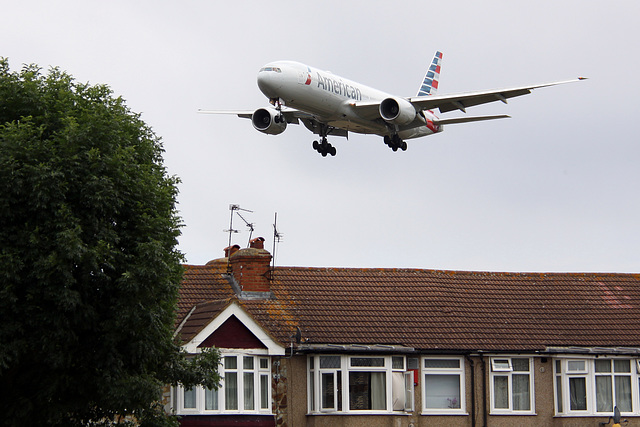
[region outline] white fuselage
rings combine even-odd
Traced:
[[[330,126],[352,132],[385,136],[395,132],[403,139],[417,138],[441,131],[441,127],[433,124],[434,115],[429,111],[418,114],[412,123],[398,127],[386,122],[378,115],[374,118],[358,113],[364,110],[352,108],[355,105],[370,104],[379,104],[383,100],[394,96],[370,87],[295,61],[276,61],[268,64],[260,70],[257,80],[260,90],[270,99],[283,101],[285,105],[308,113]]]

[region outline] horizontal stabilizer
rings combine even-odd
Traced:
[[[443,125],[464,123],[471,122],[490,120],[496,119],[511,118],[507,115],[495,115],[491,116],[487,116],[465,117],[445,119],[436,119],[432,122],[437,125]]]

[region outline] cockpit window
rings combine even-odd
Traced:
[[[278,67],[264,67],[260,69],[260,72],[276,72],[280,73],[281,71],[282,70]]]

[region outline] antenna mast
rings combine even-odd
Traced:
[[[278,242],[279,244],[282,239],[283,235],[278,231],[277,226],[277,213],[276,211],[274,218],[274,222],[273,227],[274,231],[273,240],[272,262],[272,266],[273,270],[275,268],[276,254],[276,245]]]
[[[223,231],[229,233],[228,247],[230,248],[232,243],[232,235],[240,232],[233,228],[233,217],[234,211],[242,219],[249,228],[250,232],[249,241],[251,240],[251,236],[254,230],[253,224],[248,222],[242,217],[238,211],[243,211],[253,213],[253,211],[245,209],[240,208],[240,206],[236,204],[229,204],[230,216],[230,222],[229,229]],[[230,271],[230,260],[228,260],[228,271]]]
[[[249,242],[251,239],[251,237],[254,230],[254,224],[247,221],[238,211],[242,211],[246,212],[253,213],[253,211],[245,209],[240,208],[240,206],[236,204],[229,204],[230,216],[230,222],[229,229],[223,231],[229,233],[229,240],[228,245],[230,248],[232,241],[232,234],[236,234],[240,231],[233,229],[233,217],[234,211],[239,216],[250,230]]]

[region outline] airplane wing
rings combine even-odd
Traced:
[[[570,80],[526,86],[511,88],[446,95],[437,95],[412,97],[407,99],[419,110],[432,110],[437,109],[442,113],[457,110],[466,112],[466,108],[487,103],[499,101],[507,104],[507,99],[528,94],[534,89],[584,80],[584,76],[579,78]]]
[[[224,114],[237,115],[238,117],[245,118],[251,118],[251,117],[254,112],[255,111],[241,110],[204,110],[200,109],[199,108],[198,113],[203,114]]]
[[[286,117],[287,123],[294,124],[299,124],[298,119],[315,119],[315,116],[301,111],[296,109],[286,107],[282,109],[282,114]],[[206,114],[225,114],[236,115],[241,118],[251,118],[255,111],[256,110],[205,110],[199,109],[197,113]]]
[[[434,124],[439,125],[443,125],[465,123],[472,122],[489,120],[506,118],[510,118],[512,116],[504,115],[495,115],[491,116],[486,116],[464,117],[432,120]]]

